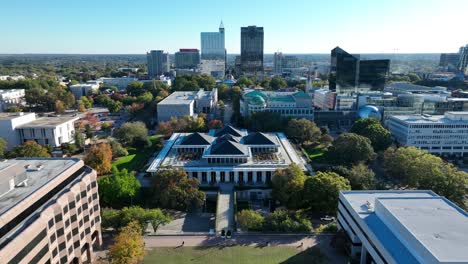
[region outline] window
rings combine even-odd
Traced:
[[[67,263],[68,259],[67,260],[67,256],[65,256],[60,259],[60,264],[64,264]]]
[[[92,188],[95,188],[97,185],[96,181],[93,181],[91,184]]]
[[[71,209],[75,208],[76,204],[75,201],[71,201],[69,204],[69,209]]]
[[[84,203],[82,206],[83,211],[88,209],[88,203]]]
[[[71,218],[70,217],[72,223],[77,221],[77,215],[75,214],[76,215],[72,215]]]
[[[61,251],[64,249],[65,249],[66,245],[65,246],[65,242],[61,242],[63,243],[60,243],[58,247],[60,252]]]
[[[56,240],[56,236],[55,233],[51,235],[50,238],[50,242],[52,243]]]
[[[85,230],[85,233],[88,234],[90,233],[90,229],[88,226]]]
[[[95,221],[96,223],[100,221],[100,216],[96,216],[95,219]]]
[[[62,219],[62,214],[58,213],[60,214],[55,215],[55,221],[56,223],[62,221],[63,217]]]
[[[70,240],[72,236],[71,233],[68,233],[67,236],[67,241],[69,241]]]
[[[80,235],[80,238],[83,239],[84,239],[84,235],[85,235],[83,231]]]
[[[45,238],[47,234],[46,229],[44,229],[35,237],[22,249],[15,255],[15,257],[10,260],[9,264],[12,263],[20,263],[23,259],[39,242]]]
[[[63,208],[63,212],[65,215],[68,211],[68,207],[66,204]]]
[[[58,252],[57,248],[54,248],[54,250],[52,252],[53,257],[55,257],[58,253]]]
[[[78,227],[77,227],[73,229],[72,232],[73,236],[77,235],[78,233]]]
[[[68,227],[70,224],[70,220],[67,219],[65,222],[65,227]]]
[[[53,227],[54,223],[54,219],[53,218],[49,220],[48,225],[49,229],[51,229]]]
[[[83,226],[83,220],[81,220],[80,219],[79,224],[80,227]]]
[[[92,196],[93,200],[96,200],[98,198],[98,194],[96,193],[95,192]]]
[[[80,199],[80,195],[79,192],[76,196],[76,199],[74,199],[78,202]]]
[[[73,248],[71,245],[68,249],[68,253],[71,254],[73,250]]]
[[[82,210],[80,206],[78,209],[78,214],[81,214]]]
[[[89,221],[89,215],[87,215],[84,217],[84,221],[85,223]]]
[[[57,237],[59,237],[63,235],[64,235],[64,230],[65,229],[61,228],[57,230]]]
[[[81,193],[81,198],[87,197],[86,196],[86,190],[83,190]]]
[[[75,241],[77,242],[74,242],[73,246],[76,250],[77,247],[78,249],[80,245],[80,241]]]

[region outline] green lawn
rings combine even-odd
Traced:
[[[118,159],[111,164],[115,166],[120,170],[125,169],[129,171],[134,171],[139,170],[146,164],[149,159],[157,150],[155,146],[158,138],[158,136],[150,136],[149,138],[152,143],[151,147],[143,149],[127,148],[129,154],[126,156]]]
[[[169,263],[173,264],[192,263],[208,264],[215,263],[227,263],[254,264],[291,263],[289,264],[300,263],[316,264],[329,263],[317,248],[312,248],[305,251],[301,252],[294,248],[290,247],[261,247],[239,246],[234,246],[230,247],[194,247],[172,248],[157,248],[149,252],[142,263],[148,264],[153,263]]]

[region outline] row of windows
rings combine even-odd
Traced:
[[[229,174],[221,170],[220,175],[220,182],[226,182],[227,180],[227,176],[229,176],[229,182],[234,182],[235,180],[235,175],[233,171],[229,172]],[[207,172],[201,172],[201,179],[198,178],[199,173],[195,172],[192,172],[192,177],[195,178],[199,179],[202,183],[207,183],[208,181]],[[254,176],[254,172],[248,172],[247,175],[247,182],[252,183],[253,183]],[[210,183],[216,183],[217,181],[216,176],[216,172],[211,172],[210,175]],[[256,177],[256,182],[262,182],[262,173],[263,172],[259,171],[255,173]],[[238,182],[240,183],[244,183],[244,172],[238,172]],[[265,179],[266,177],[266,183],[271,182],[271,171],[267,171],[266,174]]]

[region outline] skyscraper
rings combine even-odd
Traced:
[[[225,30],[222,21],[219,27],[219,32],[201,32],[201,59],[204,60],[206,59],[211,60],[225,60]]]
[[[439,66],[441,67],[445,70],[452,72],[456,72],[458,69],[458,64],[460,60],[460,54],[458,53],[443,53],[440,55],[440,59]]]
[[[279,75],[282,74],[283,62],[283,56],[282,52],[275,52],[274,55],[274,59],[273,63],[274,63],[273,71],[274,73]]]
[[[200,63],[200,54],[198,49],[180,49],[179,52],[175,52],[175,67],[179,69],[193,69],[197,68]]]
[[[169,71],[170,62],[169,59],[169,54],[164,52],[163,50],[151,50],[151,51],[147,53],[147,59],[148,75],[152,78],[156,77],[165,73]]]
[[[263,72],[263,62],[264,40],[264,32],[263,27],[250,26],[246,27],[241,27],[241,72],[248,74],[255,74]]]
[[[356,91],[356,88],[369,88],[373,90],[383,90],[389,72],[390,60],[360,60],[360,55],[354,55],[350,54],[338,47],[337,47],[331,51],[331,65],[329,82],[330,84],[330,89],[338,92],[339,93],[348,93]]]
[[[221,21],[218,32],[201,32],[201,60],[200,69],[203,74],[208,74],[220,79],[224,77],[226,66],[226,60],[225,37],[225,31],[223,23]]]
[[[274,62],[273,60],[274,66],[274,73],[278,75],[282,75],[285,71],[297,68],[299,67],[299,61],[297,57],[295,56],[287,55],[283,55],[282,52],[275,52],[274,57]]]
[[[361,60],[359,64],[359,80],[358,84],[360,88],[367,87],[373,90],[383,90],[386,82],[389,71],[390,64],[390,60],[385,59],[383,60]]]
[[[330,77],[329,82],[331,90],[340,91],[353,90],[358,86],[359,70],[359,55],[352,55],[340,48],[336,46],[331,52],[331,60]]]
[[[459,52],[460,56],[458,66],[459,71],[463,73],[464,74],[468,74],[468,45],[464,46],[466,47],[461,47]]]

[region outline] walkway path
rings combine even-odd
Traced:
[[[217,204],[216,225],[216,233],[219,234],[223,230],[229,230],[234,231],[234,188],[233,184],[220,184]]]

